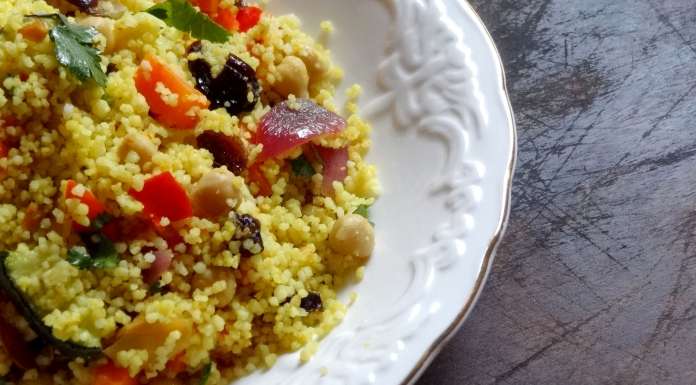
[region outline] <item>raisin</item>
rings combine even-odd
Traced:
[[[211,102],[210,109],[225,108],[230,115],[236,115],[243,112],[248,112],[252,110],[258,101],[260,92],[260,86],[254,70],[250,66],[237,56],[230,54],[223,68],[216,77],[212,76],[210,64],[203,59],[189,60],[189,69],[195,80],[196,88],[204,94]],[[249,101],[249,94],[253,95]]]
[[[197,40],[192,43],[191,43],[187,49],[187,52],[188,54],[196,52],[196,53],[201,51],[202,49],[202,41],[198,40]]]
[[[242,255],[245,251],[252,255],[258,254],[264,251],[264,246],[260,231],[261,226],[258,220],[250,215],[246,214],[235,214],[236,230],[234,237],[234,239],[241,241]]]
[[[323,306],[322,300],[320,295],[316,293],[309,293],[306,297],[302,298],[300,302],[300,307],[308,312],[312,312],[322,310]]]
[[[213,79],[211,71],[211,67],[209,63],[203,59],[197,59],[188,61],[188,67],[194,78],[195,82],[195,87],[204,94],[209,97],[210,94],[212,94],[210,87],[212,83]]]
[[[218,167],[225,166],[236,175],[240,175],[246,168],[247,161],[246,157],[246,153],[239,139],[216,132],[210,131],[205,131],[196,138],[198,147],[208,150],[214,156],[214,166]]]
[[[96,6],[98,2],[98,0],[69,0],[67,1],[81,10],[86,11],[90,10]]]
[[[259,97],[260,89],[255,72],[251,67],[242,60],[234,55],[230,55],[223,69],[214,80],[216,94],[213,103],[218,105],[218,107],[225,107],[230,114],[234,115],[243,112],[252,111]],[[253,96],[250,102],[248,96],[251,91]]]

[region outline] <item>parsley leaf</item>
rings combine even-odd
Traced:
[[[221,43],[226,41],[230,35],[229,32],[214,22],[204,14],[198,11],[186,0],[167,0],[146,10],[146,12],[164,21],[166,24],[184,32],[188,32],[195,38],[208,40],[212,42],[216,42]]]
[[[291,165],[293,172],[296,176],[305,177],[309,177],[313,176],[316,172],[310,162],[302,155],[297,158],[291,161]]]
[[[202,374],[199,383],[199,385],[206,385],[210,376],[212,368],[212,363],[208,362],[204,367],[202,371]]]
[[[115,268],[118,264],[118,259],[114,254],[114,256],[95,258],[92,261],[92,267],[96,269],[110,269]]]
[[[49,35],[54,44],[54,49],[56,57],[59,63],[65,67],[77,78],[83,82],[91,78],[100,86],[105,86],[107,79],[106,75],[101,67],[101,58],[99,50],[94,47],[96,37],[98,33],[95,28],[83,26],[69,22],[67,18],[61,14],[52,14],[48,15],[32,15],[36,17],[51,18],[58,24],[49,31]]]
[[[99,231],[112,219],[110,215],[106,214],[102,214],[95,218],[91,227],[92,232],[80,235],[86,247],[74,247],[69,250],[67,259],[69,263],[83,270],[90,269],[108,269],[115,268],[119,262],[118,254],[113,242]]]
[[[149,287],[148,292],[150,295],[157,294],[163,292],[165,288],[161,283],[159,280],[158,280]]]
[[[367,219],[370,224],[371,224],[374,228],[375,224],[374,222],[370,220],[370,215],[369,210],[370,206],[368,205],[360,205],[352,212],[355,214],[362,216]]]
[[[82,237],[92,258],[92,267],[102,269],[114,268],[118,265],[119,259],[113,242],[105,236],[99,233],[94,233],[90,234],[87,234]]]
[[[97,246],[98,248],[90,254],[85,248],[80,246],[71,248],[68,252],[68,257],[66,261],[82,270],[95,269],[109,269],[114,268],[118,265],[119,259],[113,244],[108,239],[103,238],[105,241]]]
[[[104,226],[105,225],[110,222],[113,218],[110,214],[104,213],[102,213],[97,216],[92,222],[92,227],[97,230],[101,230]]]
[[[363,218],[369,219],[369,207],[371,206],[365,205],[360,205],[355,209],[353,213],[365,217]]]
[[[92,265],[91,258],[84,247],[72,247],[68,252],[68,257],[67,259],[69,263],[77,267],[82,270],[89,269]]]

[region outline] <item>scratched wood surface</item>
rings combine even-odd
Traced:
[[[424,375],[417,385],[512,384],[696,384],[696,2],[684,0],[475,0],[473,4],[491,31],[504,59],[519,135],[519,161],[514,181],[512,211],[506,238],[499,250],[490,279],[471,317]]]

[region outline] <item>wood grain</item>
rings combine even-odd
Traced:
[[[417,385],[520,384],[695,384],[696,378],[696,118],[696,5],[685,0],[474,0],[473,4],[495,37],[506,66],[510,92],[518,123],[519,159],[513,190],[513,206],[507,234],[482,297],[469,320],[421,379]]]

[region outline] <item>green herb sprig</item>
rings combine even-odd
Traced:
[[[102,228],[113,218],[107,214],[101,214],[92,221],[92,225],[89,232],[80,235],[86,247],[78,246],[72,247],[68,252],[67,258],[68,262],[82,270],[95,269],[108,269],[115,268],[118,264],[120,260],[116,249],[112,241],[101,232]]]
[[[201,377],[199,381],[198,385],[206,385],[209,379],[212,369],[212,362],[208,362],[204,367],[202,371]]]
[[[371,219],[370,221],[370,211],[369,213],[370,206],[368,205],[360,205],[352,212],[355,214],[362,216],[367,219],[368,219],[369,222],[374,228],[375,224]]]
[[[97,30],[92,27],[88,27],[72,23],[63,14],[48,14],[46,15],[30,15],[33,17],[48,18],[54,20],[57,24],[49,30],[49,35],[54,44],[54,50],[57,61],[66,68],[78,79],[83,82],[89,79],[93,79],[99,86],[104,87],[107,81],[107,77],[101,67],[101,60],[100,52],[95,46],[95,39],[98,34]]]
[[[369,210],[370,205],[361,205],[357,207],[353,212],[355,214],[362,216],[367,219],[370,219]]]
[[[118,265],[119,259],[114,248],[110,241],[107,240],[102,243],[98,254],[92,255],[83,247],[78,246],[71,248],[68,252],[68,262],[82,270],[95,269],[109,269],[114,268]],[[107,238],[103,238],[104,241]]]
[[[192,37],[219,43],[226,42],[230,35],[230,33],[214,22],[206,15],[198,11],[187,0],[167,0],[146,10],[146,12],[162,20],[168,25],[173,27],[181,31],[190,33]]]
[[[313,176],[316,172],[314,168],[310,162],[302,155],[297,158],[291,161],[291,165],[293,172],[296,176],[303,177],[309,177]]]

